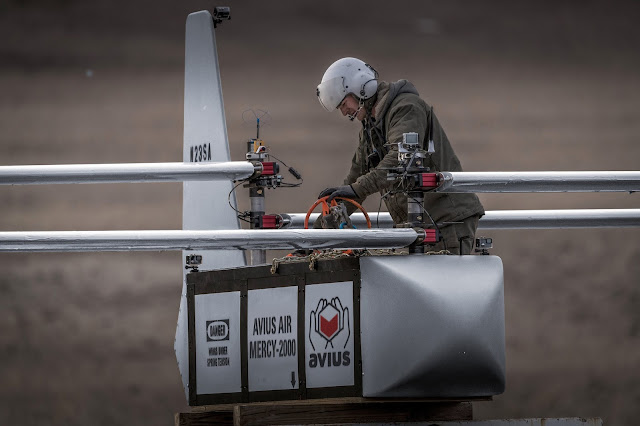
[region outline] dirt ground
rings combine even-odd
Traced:
[[[338,115],[325,113],[315,98],[315,88],[325,68],[340,56],[359,56],[375,66],[384,80],[410,79],[436,111],[466,170],[638,170],[640,166],[640,49],[639,8],[634,2],[504,1],[469,3],[459,1],[337,2],[287,4],[231,1],[233,20],[222,25],[217,34],[232,160],[242,160],[245,140],[253,136],[253,126],[243,124],[242,112],[248,108],[267,108],[273,120],[261,133],[277,156],[304,173],[304,187],[268,193],[267,208],[270,212],[304,212],[321,189],[339,182],[346,173],[359,128]],[[181,287],[181,254],[172,253],[108,253],[0,254],[0,422],[4,424],[173,424],[173,413],[187,408],[172,348]],[[14,0],[0,4],[0,161],[1,165],[180,161],[182,156],[184,21],[188,12],[213,7],[208,2],[124,1]],[[489,233],[505,265],[507,392],[475,407],[476,418],[599,416],[609,425],[636,425],[640,412],[640,229],[599,229],[591,230],[497,231]],[[0,187],[0,231],[42,230],[181,229],[181,184],[119,184]],[[593,194],[502,194],[480,196],[486,209],[639,208],[638,194]],[[248,193],[239,191],[240,208],[248,208]],[[365,207],[377,210],[378,199],[371,199]]]

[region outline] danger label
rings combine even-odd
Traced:
[[[230,361],[228,356],[228,349],[225,345],[221,347],[209,347],[209,357],[207,360],[207,367],[211,367],[226,366],[230,365]],[[219,358],[218,355],[226,355]]]
[[[293,389],[298,389],[298,369],[297,314],[298,292],[297,287],[281,287],[269,289],[253,290],[248,291],[248,319],[247,323],[248,349],[248,373],[250,391]]]
[[[206,321],[206,332],[207,342],[212,342],[229,340],[229,319],[224,319],[222,320]],[[222,367],[230,365],[230,360],[228,356],[228,346],[210,346],[208,350],[207,367]]]
[[[228,292],[224,293],[200,294],[195,296],[195,315],[196,373],[197,393],[202,394],[241,392],[242,388],[241,379],[240,310],[240,292]]]

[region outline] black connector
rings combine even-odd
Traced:
[[[296,170],[292,167],[289,167],[288,170],[296,179],[301,180],[302,178],[301,174]]]
[[[223,20],[230,20],[230,7],[215,7],[213,13],[213,18],[214,28],[218,27],[216,26],[220,24],[221,24]]]

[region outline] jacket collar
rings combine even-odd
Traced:
[[[402,79],[395,82],[389,83],[384,81],[378,82],[377,101],[374,106],[374,110],[375,114],[373,116],[376,120],[376,126],[381,128],[385,117],[390,106],[397,96],[404,93],[411,93],[419,96],[418,92],[412,83],[406,80]]]

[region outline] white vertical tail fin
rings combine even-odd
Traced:
[[[201,11],[188,15],[186,23],[184,113],[184,134],[183,159],[184,163],[197,162],[221,162],[230,161],[230,157],[213,21],[209,11]],[[183,182],[183,230],[239,229],[239,223],[234,211],[227,206],[227,197],[232,187],[232,183],[228,181],[215,182]],[[174,348],[186,395],[188,400],[188,354],[186,288],[186,270],[182,264],[183,285]],[[199,270],[212,270],[246,265],[243,252],[238,250],[183,251],[182,259],[191,254],[202,255],[202,260]],[[236,205],[235,194],[232,194],[231,204]]]

